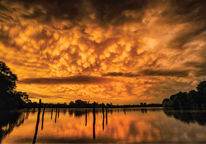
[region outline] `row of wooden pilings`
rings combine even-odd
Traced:
[[[33,140],[33,144],[37,143],[36,142],[37,135],[38,131],[39,122],[41,110],[41,99],[39,99],[39,103],[38,110],[37,119],[35,131]],[[95,125],[96,121],[95,108],[95,101],[93,104],[93,139],[95,139]],[[106,124],[107,126],[107,107],[105,108],[104,104],[102,104],[102,109],[103,117],[102,128],[104,131],[104,109],[106,109]],[[43,107],[42,122],[41,130],[43,130],[44,115],[45,111],[45,104]],[[56,124],[57,116],[57,114],[59,118],[59,110],[58,112],[56,107],[55,122]],[[85,126],[87,126],[87,111],[86,109],[85,122]],[[51,114],[51,118],[52,120],[53,110],[52,108]]]
[[[95,124],[96,120],[95,109],[95,103],[94,101],[93,108],[93,139],[95,139]],[[103,115],[102,126],[103,131],[104,129],[104,108],[105,110],[104,106],[105,107],[103,103],[102,106],[102,111]],[[107,106],[106,108],[106,126],[107,124]]]

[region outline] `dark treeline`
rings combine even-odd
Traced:
[[[96,103],[98,102],[91,103],[86,101],[78,100],[74,101],[76,102],[71,101],[69,104],[63,103],[64,104],[58,103],[59,104],[47,103],[43,103],[42,102],[41,107],[52,108],[93,108],[94,104],[95,103],[95,107],[98,108],[102,108],[103,105],[107,107],[108,108],[122,108],[139,107],[162,107],[162,104],[150,104],[142,103],[135,105],[114,105],[111,103],[106,103],[108,104],[100,103],[102,104]],[[30,103],[30,107],[35,108],[36,108],[40,105],[36,102],[32,102],[34,103]]]
[[[168,98],[164,99],[162,103],[164,108],[170,109],[185,110],[205,110],[206,108],[206,81],[203,81],[199,83],[196,88],[197,90],[198,91],[192,90],[187,93],[188,92],[181,92],[181,91],[178,93],[170,96],[170,98]]]
[[[18,79],[16,75],[12,73],[9,67],[7,67],[5,63],[1,61],[0,62],[0,111],[4,110],[17,109],[28,107],[28,105],[32,102],[28,99],[28,95],[26,92],[16,91],[16,82]]]

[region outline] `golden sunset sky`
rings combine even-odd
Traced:
[[[180,91],[189,91],[196,88],[197,84],[206,79],[206,0],[39,0],[0,0],[0,61],[4,61],[18,77],[17,90],[28,92],[30,100],[35,101],[41,98],[43,102],[47,102],[60,103],[73,101],[80,99],[91,102],[96,101],[100,103],[127,104],[139,104],[140,102],[153,103],[161,103],[163,99],[171,95]]]

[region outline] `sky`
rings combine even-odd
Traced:
[[[61,103],[73,101],[79,99],[92,102],[120,104],[138,104],[142,102],[151,103],[161,103],[164,98],[168,98],[171,95],[180,91],[189,91],[196,88],[197,84],[201,81],[206,80],[206,4],[206,0],[39,0],[0,0],[0,61],[4,61],[18,77],[17,86],[17,90],[23,91],[28,93],[31,100],[36,101],[41,98],[43,102]]]

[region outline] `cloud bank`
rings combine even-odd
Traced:
[[[47,84],[45,85],[54,84],[99,84],[107,82],[109,82],[109,79],[100,77],[88,76],[73,76],[69,77],[59,77],[43,78],[28,78],[20,80],[19,83],[26,84]]]

